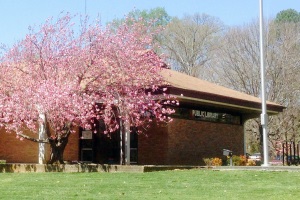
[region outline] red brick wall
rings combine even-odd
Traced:
[[[38,143],[32,142],[24,139],[24,140],[17,139],[15,133],[6,133],[4,129],[0,129],[0,160],[6,160],[7,163],[38,163]],[[67,145],[64,154],[64,160],[71,161],[78,160],[79,144],[79,134],[77,130],[76,133],[71,134]],[[46,144],[46,161],[49,160],[50,154],[50,148],[48,144]],[[37,139],[38,135],[31,133],[25,133],[32,136],[33,136]]]
[[[4,129],[0,129],[0,159],[4,160],[8,163],[37,163],[38,161],[38,144],[27,140],[21,140],[16,138],[16,134],[14,133],[6,133]]]
[[[223,149],[229,149],[233,151],[235,155],[243,155],[244,149],[243,125],[234,125],[191,120],[175,119],[166,127],[153,127],[148,132],[149,137],[139,136],[139,150],[138,154],[139,158],[138,160],[139,164],[147,164],[190,165],[204,165],[203,158],[208,157],[216,157],[223,158]]]
[[[161,164],[159,165],[167,164],[167,160],[166,155],[167,157],[168,139],[168,127],[164,126],[157,126],[155,122],[151,127],[147,132],[147,133],[139,135],[138,138],[138,164],[143,165],[150,164],[157,165]]]
[[[173,122],[169,124],[168,128],[168,158],[167,163],[174,165],[204,165],[203,158],[210,157],[217,157],[222,158],[223,154],[223,149],[227,149],[232,150],[235,155],[242,155],[244,151],[244,146],[243,125],[234,125],[218,123],[214,123],[201,121],[188,120],[180,119],[174,119]]]
[[[166,165],[202,165],[204,164],[202,159],[206,157],[222,157],[222,151],[224,148],[232,150],[235,155],[243,154],[244,149],[243,125],[235,125],[215,123],[199,121],[179,119],[174,119],[174,121],[166,126],[159,126],[153,125],[145,135],[139,135],[138,140],[138,164],[145,165],[145,164]],[[14,133],[7,133],[3,130],[0,130],[0,159],[7,160],[8,163],[38,163],[38,144],[36,143],[25,140],[21,141],[16,138]],[[79,133],[78,131],[70,136],[69,141],[64,153],[64,160],[70,161],[79,160]],[[46,159],[49,159],[49,146],[48,147]]]
[[[71,134],[69,137],[69,139],[68,143],[64,152],[64,160],[69,161],[79,161],[79,139],[80,139],[79,135],[79,131],[80,130],[76,129],[76,132]]]

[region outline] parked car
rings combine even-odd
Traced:
[[[254,154],[249,156],[249,160],[260,161],[261,161],[261,153],[254,153]]]

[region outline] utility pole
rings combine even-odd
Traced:
[[[263,140],[263,152],[264,162],[261,166],[269,166],[269,159],[268,140],[268,131],[267,133],[268,118],[266,104],[266,96],[265,75],[264,48],[263,28],[263,0],[259,0],[259,6],[260,32],[260,55],[261,75],[261,93],[262,107],[261,120]]]

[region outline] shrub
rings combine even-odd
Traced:
[[[240,166],[240,162],[241,158],[239,156],[235,155],[233,155],[232,158],[232,162],[233,166]],[[230,164],[230,158],[229,156],[228,161]]]
[[[6,160],[0,160],[0,164],[6,164]]]
[[[215,166],[222,166],[222,159],[215,157],[216,158],[212,158],[212,165]]]
[[[259,165],[258,161],[248,160],[246,156],[245,155],[241,155],[239,156],[233,155],[232,157],[232,161],[234,166],[254,166]],[[227,158],[227,162],[229,165],[230,159],[230,157]]]
[[[240,165],[238,166],[246,166],[247,162],[247,159],[245,155],[240,155],[240,164],[239,162]]]
[[[203,158],[203,160],[206,165],[207,167],[208,165],[208,167],[212,165],[212,160],[209,158]]]
[[[248,160],[246,164],[248,166],[256,166],[256,162],[253,160]]]
[[[207,167],[208,166],[221,166],[222,164],[222,159],[216,157],[214,158],[203,158],[203,160]]]
[[[255,161],[255,164],[258,166],[262,165],[262,161]]]

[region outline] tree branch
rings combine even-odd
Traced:
[[[43,139],[43,140],[30,137],[24,134],[20,133],[17,134],[17,135],[25,139],[33,142],[42,143],[49,143],[48,137],[47,139]]]

